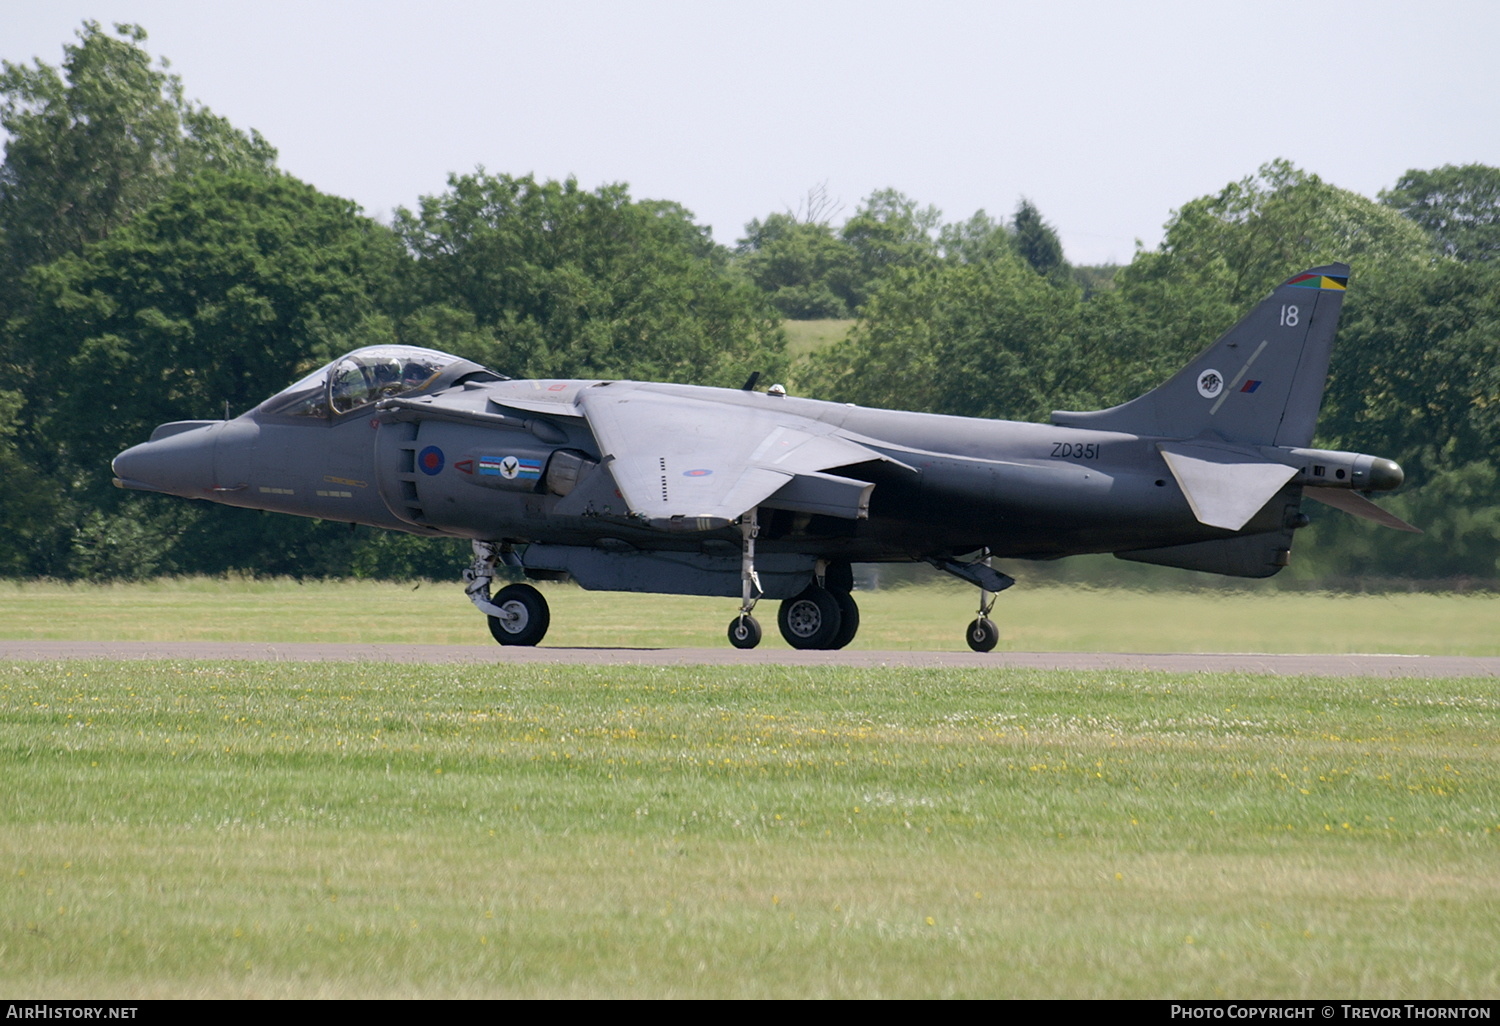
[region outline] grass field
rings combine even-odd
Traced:
[[[1263,590],[1197,592],[1019,586],[1000,595],[993,615],[1001,629],[1002,651],[1237,652],[1372,652],[1450,655],[1500,655],[1500,596],[1420,593],[1340,595]],[[313,641],[490,644],[488,631],[455,582],[399,585],[371,582],[234,581],[199,579],[146,584],[97,586],[0,583],[0,637],[28,639]],[[570,585],[542,586],[553,609],[548,646],[718,647],[726,644],[725,630],[739,604],[729,599],[584,592]],[[965,650],[962,629],[973,618],[977,595],[972,588],[939,580],[931,584],[857,593],[863,624],[852,648],[887,650]],[[764,603],[757,613],[766,629],[765,651],[785,647],[775,627],[776,603]]]
[[[9,796],[0,811],[0,992],[19,997],[774,996],[893,997],[1475,997],[1500,994],[1500,703],[1492,681],[1269,679],[1235,675],[747,668],[81,663],[0,665],[0,734]]]
[[[1259,678],[1249,675],[777,668],[772,629],[763,667],[693,668],[144,662],[0,663],[0,751],[7,782],[0,832],[0,993],[29,997],[775,997],[1496,997],[1500,986],[1500,698],[1492,680]],[[1137,592],[1041,586],[1000,596],[1004,646],[1015,649],[1361,651],[1495,654],[1493,596]],[[0,635],[16,638],[290,640],[488,643],[482,623],[454,585],[192,580],[128,586],[0,585]],[[555,645],[721,646],[733,601],[594,594],[551,586]],[[940,584],[860,593],[865,648],[958,648],[974,595]]]
[[[856,322],[852,319],[819,319],[815,320],[787,320],[782,323],[788,339],[788,354],[794,361],[804,358],[825,347],[843,340]]]

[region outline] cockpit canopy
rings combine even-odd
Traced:
[[[432,392],[451,386],[461,378],[481,374],[488,380],[500,380],[499,376],[468,360],[430,349],[399,345],[384,345],[363,348],[350,353],[317,370],[263,402],[252,413],[327,420],[339,417],[383,399]]]

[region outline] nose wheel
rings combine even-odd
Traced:
[[[507,547],[499,543],[476,540],[472,542],[474,558],[464,575],[466,593],[475,607],[487,616],[489,629],[495,641],[502,645],[515,646],[534,646],[542,640],[550,625],[550,610],[543,595],[529,584],[509,584],[491,598],[490,589],[498,563],[504,562],[517,563]]]
[[[546,600],[535,588],[525,584],[513,584],[503,588],[491,601],[504,615],[488,617],[489,629],[495,640],[502,645],[534,646],[542,640],[550,624],[550,611]]]

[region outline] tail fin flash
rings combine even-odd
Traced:
[[[1052,421],[1056,425],[1179,439],[1213,436],[1228,442],[1258,445],[1305,446],[1311,443],[1320,407],[1336,328],[1349,275],[1348,265],[1333,264],[1314,268],[1286,280],[1234,327],[1161,386],[1127,403],[1097,412],[1053,412]]]

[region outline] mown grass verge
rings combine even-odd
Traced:
[[[1277,591],[1137,591],[1057,585],[1014,588],[1000,595],[993,614],[1001,630],[1001,651],[1235,652],[1374,652],[1442,655],[1500,655],[1500,596],[1408,593],[1339,595]],[[490,644],[487,628],[455,583],[307,582],[200,578],[125,585],[0,584],[0,637],[20,639],[290,641]],[[547,646],[720,647],[738,603],[731,599],[585,592],[571,585],[542,585],[553,610]],[[856,592],[863,620],[853,649],[966,651],[962,631],[975,614],[977,592],[958,583],[936,583]],[[786,648],[775,627],[776,602],[765,602],[756,611],[766,630],[765,649]]]
[[[79,662],[0,665],[0,736],[9,793],[0,821],[0,990],[22,996],[580,996],[1485,997],[1500,989],[1500,702],[1490,681],[1261,678],[1235,675],[900,670]]]

